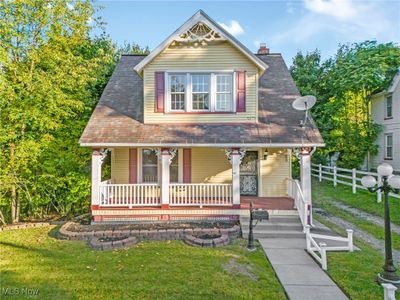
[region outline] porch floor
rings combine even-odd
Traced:
[[[250,206],[250,202],[253,202],[253,208],[257,209],[278,210],[295,210],[294,205],[294,201],[292,198],[288,197],[268,197],[246,196],[241,196],[241,209],[249,209]]]

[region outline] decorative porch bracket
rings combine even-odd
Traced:
[[[164,208],[169,208],[169,195],[170,173],[170,165],[177,152],[177,148],[162,148],[160,149],[156,149],[155,151],[160,161],[161,171],[160,189],[161,191],[161,207]]]
[[[225,153],[228,159],[232,166],[232,198],[233,206],[239,208],[240,206],[240,165],[242,160],[246,153],[246,151],[238,148],[233,148],[231,149],[227,149],[226,148]]]

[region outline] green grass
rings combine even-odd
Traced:
[[[351,299],[360,299],[366,300],[371,299],[383,299],[383,288],[376,283],[375,279],[377,274],[382,271],[382,266],[384,262],[384,258],[380,253],[361,241],[356,240],[356,244],[362,251],[346,252],[328,252],[328,273],[338,286],[344,290]],[[334,224],[326,220],[320,216],[316,216],[316,219],[344,236],[345,232]]]
[[[342,184],[338,184],[336,188],[333,186],[333,182],[327,181],[322,181],[320,184],[317,180],[313,180],[313,192],[315,192],[315,196],[327,198],[331,198],[342,202],[350,206],[364,211],[371,214],[383,217],[384,211],[383,202],[377,204],[377,197],[375,193],[373,194],[365,190],[357,189],[357,194],[352,194],[351,186],[347,186]],[[391,221],[396,224],[400,225],[400,199],[398,198],[390,197]]]
[[[223,248],[213,249],[193,248],[180,241],[154,242],[142,242],[129,249],[110,252],[95,252],[82,242],[58,240],[52,237],[55,230],[49,227],[0,232],[0,271],[0,288],[27,288],[39,290],[39,299],[164,299],[286,299],[283,289],[276,278],[272,269],[261,250],[251,253],[239,242]],[[256,279],[233,271],[226,271],[223,266],[233,259],[242,268],[250,268]],[[1,295],[1,299],[13,299],[13,297]],[[20,299],[21,295],[14,297]]]
[[[338,208],[332,204],[332,199],[360,209],[372,214],[372,211],[366,211],[362,206],[358,207],[349,203],[363,203],[367,202],[363,198],[370,195],[360,194],[352,194],[349,188],[349,192],[346,186],[339,185],[335,188],[325,183],[320,183],[315,181],[313,184],[313,200],[315,207],[319,207],[333,215],[341,218],[356,225],[361,229],[379,239],[384,240],[384,228],[368,221],[357,217]],[[400,235],[392,232],[392,243],[394,249],[400,250]],[[383,209],[383,203],[377,204],[375,200],[376,207],[375,210],[379,211]],[[391,212],[391,216],[398,217],[394,208]],[[394,200],[391,204],[395,208],[400,208]],[[373,201],[368,201],[372,204]]]

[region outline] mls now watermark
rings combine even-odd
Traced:
[[[10,295],[23,295],[36,296],[39,294],[39,290],[38,289],[22,287],[20,288],[8,287],[6,288],[2,288],[1,291],[1,295],[5,296]]]

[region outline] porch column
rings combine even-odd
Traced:
[[[245,152],[244,150],[236,149],[229,149],[231,150],[226,150],[226,154],[232,166],[232,203],[234,208],[240,208],[240,167],[241,161],[244,156]]]
[[[92,154],[92,158],[91,189],[91,205],[93,206],[97,206],[100,204],[99,199],[99,188],[101,181],[101,176],[102,178],[101,172],[101,168],[103,159],[103,155],[99,149],[93,149]]]
[[[309,213],[309,223],[312,224],[312,198],[311,191],[312,193],[311,186],[311,160],[312,148],[306,147],[308,148],[301,148],[299,153],[300,171],[300,184],[304,199],[308,204],[310,206],[308,207]]]
[[[159,152],[158,154],[160,161],[161,172],[161,177],[159,181],[160,182],[161,198],[161,205],[162,209],[166,209],[169,208],[169,195],[170,173],[170,165],[172,161],[172,160],[176,154],[177,149],[162,148]]]

